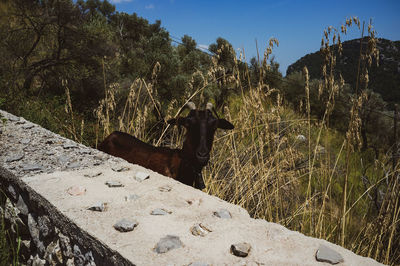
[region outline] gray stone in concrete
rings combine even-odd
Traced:
[[[66,258],[71,258],[73,255],[72,248],[70,243],[70,239],[66,236],[59,232],[58,234],[60,246],[62,251],[62,255]]]
[[[124,187],[124,186],[121,182],[117,181],[106,181],[105,183],[108,187],[112,188],[110,187]]]
[[[78,168],[82,165],[78,162],[71,162],[73,163],[69,163],[67,166],[67,168],[72,169]]]
[[[249,244],[245,242],[241,242],[243,243],[239,243],[231,245],[231,251],[233,255],[240,257],[247,257],[249,253],[251,248],[250,244]]]
[[[15,116],[13,115],[9,115],[8,118],[8,120],[12,122],[16,122],[20,120],[20,117]]]
[[[18,200],[16,206],[20,212],[24,215],[28,215],[29,211],[28,207],[24,201],[21,195],[19,195]]]
[[[35,257],[34,258],[31,254],[29,261],[28,259],[28,265],[37,266],[44,266],[46,265],[46,261],[42,259],[38,256],[38,255],[37,253]]]
[[[26,145],[30,143],[31,141],[31,139],[27,138],[23,138],[20,142],[21,144]]]
[[[183,246],[183,244],[179,238],[178,236],[171,235],[167,235],[167,236],[160,239],[160,240],[156,245],[154,249],[155,252],[160,254],[161,253],[165,253],[173,249],[175,249],[179,248]]]
[[[7,189],[10,194],[12,199],[15,200],[17,199],[17,194],[13,186],[10,184]]]
[[[63,144],[63,146],[64,149],[69,149],[78,148],[78,145],[75,143],[67,143]]]
[[[29,164],[25,165],[22,169],[24,171],[37,171],[41,170],[40,171],[44,170],[43,166],[38,164]]]
[[[107,205],[107,203],[103,202],[98,202],[94,204],[88,208],[88,210],[101,212],[106,211]]]
[[[39,238],[40,232],[38,225],[35,219],[32,214],[29,213],[28,216],[28,228],[33,241],[35,244],[35,245],[43,255],[44,251],[45,253],[45,247],[43,243]]]
[[[229,219],[232,218],[232,217],[229,211],[225,209],[221,209],[219,210],[215,212],[214,211],[214,216],[225,219]]]
[[[140,199],[140,196],[136,194],[132,194],[128,196],[125,196],[125,201],[129,202],[130,201],[134,201],[138,199],[139,197]]]
[[[337,264],[343,262],[344,262],[342,255],[330,248],[326,246],[321,244],[318,249],[316,253],[316,260],[322,262],[327,262],[331,264]]]
[[[20,154],[15,154],[10,156],[6,158],[6,162],[8,163],[21,160],[23,157],[24,159],[24,154],[22,153],[18,153]]]
[[[101,172],[92,172],[94,173],[90,173],[83,175],[86,177],[93,178],[101,175],[103,173]]]
[[[76,266],[84,266],[85,264],[85,257],[82,253],[80,249],[76,244],[75,246],[74,244],[73,249],[74,262]]]
[[[167,185],[165,186],[159,187],[159,191],[164,192],[169,192],[173,189],[169,186]]]
[[[34,127],[34,124],[27,124],[22,127],[25,129],[30,129]]]
[[[118,166],[113,166],[111,167],[113,171],[118,172],[122,172],[129,171],[130,169],[130,168],[125,166],[117,165]]]
[[[164,209],[158,208],[156,209],[154,209],[151,213],[151,215],[166,215],[172,213]]]
[[[193,235],[196,236],[200,236],[204,237],[206,235],[213,230],[209,229],[209,226],[204,225],[201,223],[198,224],[194,224],[196,225],[192,226],[190,230]]]
[[[149,178],[151,176],[147,173],[143,172],[140,172],[140,171],[136,173],[134,178],[136,178],[134,179],[140,182],[144,181],[144,180]]]
[[[53,227],[51,223],[49,218],[47,216],[43,215],[38,217],[38,224],[41,235],[46,238],[46,237],[50,236],[53,232]]]
[[[44,153],[49,156],[56,154],[57,153],[53,150],[49,150]]]
[[[113,227],[117,230],[121,232],[126,232],[133,231],[134,229],[138,224],[138,222],[134,220],[128,219],[122,218],[124,219],[119,220]]]

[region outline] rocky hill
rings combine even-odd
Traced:
[[[381,94],[383,99],[388,102],[400,102],[400,41],[392,41],[380,38],[377,45],[380,53],[379,60],[379,66],[373,65],[369,72],[369,76],[370,80],[369,84],[369,88],[376,92]],[[344,42],[343,43],[343,51],[342,56],[337,56],[337,63],[336,72],[341,73],[346,82],[350,84],[353,88],[355,86],[357,73],[357,68],[360,50],[360,39],[356,39]],[[318,79],[322,76],[321,67],[322,61],[321,52],[319,51],[304,56],[288,67],[286,74],[288,75],[294,72],[299,71],[306,65],[309,71],[310,77]],[[366,38],[362,41],[366,43]]]

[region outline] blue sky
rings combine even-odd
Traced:
[[[186,33],[194,38],[199,45],[206,46],[214,42],[219,36],[227,39],[235,49],[244,48],[247,60],[257,55],[255,40],[257,39],[260,55],[262,55],[269,39],[273,36],[279,40],[279,46],[273,50],[276,60],[280,65],[281,72],[285,76],[287,67],[305,54],[319,50],[323,31],[328,26],[340,27],[347,17],[356,16],[367,23],[371,17],[378,37],[386,38],[392,40],[400,40],[400,0],[359,0],[355,1],[295,0],[261,1],[250,0],[246,1],[208,0],[197,1],[187,0],[108,0],[115,5],[118,11],[130,14],[134,12],[146,19],[151,23],[158,19],[162,21],[162,25],[172,36],[180,38]],[[350,39],[360,37],[361,33],[355,27],[344,39]]]

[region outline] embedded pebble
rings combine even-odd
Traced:
[[[151,213],[151,215],[164,215],[171,214],[171,212],[164,209],[161,209],[160,208],[153,210]]]
[[[124,187],[124,185],[118,181],[106,181],[105,184],[109,187]]]
[[[67,168],[73,169],[76,168],[80,167],[82,165],[78,162],[71,162],[73,163],[69,163],[67,166]]]
[[[221,209],[219,210],[215,212],[214,211],[214,216],[225,219],[229,219],[232,218],[232,217],[229,211],[225,209]]]
[[[69,192],[67,193],[73,196],[77,196],[85,194],[86,190],[86,188],[82,186],[73,186],[69,188],[68,188],[67,192]]]
[[[17,198],[17,194],[13,186],[10,184],[8,187],[8,191],[10,194],[12,198],[12,199],[16,200]]]
[[[316,260],[322,262],[327,262],[331,264],[337,264],[343,262],[345,262],[344,261],[343,257],[339,253],[328,247],[324,245],[320,245],[316,253]]]
[[[23,199],[21,195],[19,195],[18,200],[16,206],[20,212],[24,215],[28,215],[29,211],[28,207]]]
[[[128,196],[125,196],[125,201],[127,201],[127,202],[136,200],[141,197],[135,194],[132,194]]]
[[[54,155],[56,152],[52,150],[48,150],[50,151],[46,151],[45,154],[49,156],[52,155]]]
[[[69,149],[76,148],[78,147],[77,144],[73,143],[67,143],[63,145],[64,150],[65,149]]]
[[[30,143],[31,141],[31,139],[25,138],[21,140],[20,143],[26,145]]]
[[[44,169],[43,166],[36,164],[29,164],[25,165],[22,169],[24,171],[31,171],[42,170]]]
[[[142,172],[138,172],[136,173],[134,178],[138,181],[141,182],[145,180],[146,179],[148,179],[150,175],[148,173]]]
[[[251,248],[250,244],[249,244],[245,242],[241,242],[243,243],[239,243],[231,245],[231,251],[233,255],[241,257],[245,257],[248,256],[249,253]]]
[[[58,161],[63,164],[68,162],[70,159],[69,157],[64,155],[60,155],[58,158]]]
[[[138,222],[134,220],[130,220],[123,218],[115,224],[114,225],[113,227],[117,230],[121,232],[126,232],[133,231],[134,229],[138,224]]]
[[[107,203],[103,202],[98,202],[88,208],[88,210],[101,212],[106,211],[107,207]]]
[[[167,185],[165,186],[159,187],[159,191],[164,192],[169,192],[173,189],[169,186]]]
[[[13,155],[7,158],[6,161],[7,163],[22,160],[20,159],[24,158],[24,154],[22,153],[20,154]]]
[[[24,129],[30,129],[34,127],[34,124],[26,124],[28,125],[24,125],[23,128]]]
[[[112,169],[112,170],[116,172],[122,172],[129,171],[130,169],[129,167],[123,166],[114,166],[110,168]]]
[[[12,122],[16,122],[20,120],[20,118],[15,116],[12,116],[12,115],[8,117],[8,120]]]
[[[160,240],[156,245],[154,249],[155,252],[160,254],[161,253],[165,253],[169,251],[170,250],[182,247],[183,245],[183,244],[179,238],[180,237],[172,235],[168,235],[165,237],[160,239]]]
[[[91,154],[91,151],[88,149],[83,149],[78,152],[81,154]]]
[[[101,172],[93,172],[95,173],[90,173],[83,175],[86,177],[93,178],[101,175],[103,173]]]
[[[213,231],[206,226],[200,223],[193,226],[192,226],[190,230],[192,234],[196,236],[200,236],[204,237],[206,235],[210,232],[212,232]]]
[[[21,124],[25,124],[27,122],[25,120],[19,119],[20,120],[16,121],[16,124],[21,125]]]

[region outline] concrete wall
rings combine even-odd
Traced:
[[[255,265],[329,265],[337,262],[343,265],[378,265],[376,261],[356,255],[350,251],[326,241],[308,237],[273,223],[258,219],[252,219],[244,209],[160,175],[149,170],[76,143],[8,113],[0,111],[7,121],[0,131],[0,185],[5,196],[2,201],[1,211],[8,225],[12,226],[21,240],[21,252],[23,263],[30,265]]]

